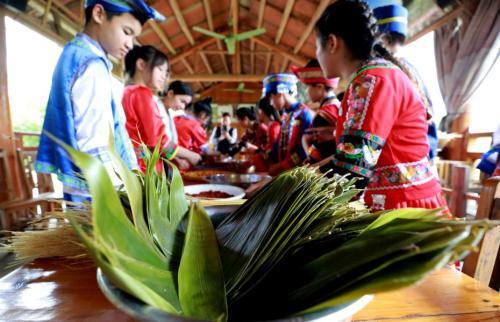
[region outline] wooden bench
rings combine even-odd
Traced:
[[[21,184],[23,195],[5,202],[0,203],[0,220],[1,228],[5,230],[17,230],[23,228],[26,223],[31,220],[47,211],[54,210],[56,205],[55,200],[61,197],[55,193],[51,175],[39,173],[35,171],[34,166],[36,160],[37,148],[17,148],[17,154],[18,164],[22,178]]]
[[[472,253],[465,259],[464,263],[463,272],[473,277],[483,283],[498,291],[500,288],[500,258],[499,254],[500,238],[500,227],[496,227],[485,234],[484,238],[479,246],[479,251]],[[476,216],[477,219],[481,219],[500,220],[500,177],[493,177],[485,180],[480,196],[479,204]]]

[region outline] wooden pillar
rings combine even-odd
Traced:
[[[458,160],[465,161],[467,153],[467,136],[469,129],[470,117],[470,113],[467,108],[467,112],[464,113],[451,123],[451,132],[458,133],[462,134],[462,138],[453,140],[449,146],[449,158],[452,160]]]
[[[458,165],[452,165],[451,170],[451,182],[450,186],[451,190],[450,199],[449,205],[450,211],[455,217],[463,218],[466,214],[466,208],[467,200],[465,197],[468,188],[469,176],[469,166],[462,164]]]
[[[9,171],[12,179],[12,184],[15,196],[20,196],[22,192],[20,184],[20,175],[16,160],[15,143],[10,110],[8,95],[7,70],[6,34],[5,17],[5,9],[0,7],[0,149],[3,149],[7,155]]]

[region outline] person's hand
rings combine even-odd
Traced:
[[[176,157],[173,161],[175,161],[174,162],[180,170],[188,170],[190,167],[191,166],[189,161],[185,160],[186,159]]]
[[[192,165],[196,165],[197,164],[201,161],[202,157],[200,154],[196,153],[193,152],[191,156],[190,156],[188,160]]]

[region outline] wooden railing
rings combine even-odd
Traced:
[[[40,136],[40,133],[36,132],[14,132],[14,136],[16,147],[17,149],[30,150],[35,150],[38,148],[38,144]]]
[[[468,200],[473,200],[477,202],[480,194],[468,191],[470,180],[470,167],[467,163],[460,161],[440,160],[437,164],[438,172],[441,182],[443,192],[448,203],[448,206],[452,214],[457,217],[466,217],[466,208]]]

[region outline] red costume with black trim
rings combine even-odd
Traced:
[[[201,153],[201,147],[206,144],[207,144],[208,140],[207,134],[205,130],[202,126],[200,122],[193,117],[189,115],[183,114],[185,115],[179,115],[174,117],[174,123],[176,127],[178,137],[179,145],[187,149],[197,153]]]
[[[359,69],[348,87],[341,105],[336,131],[337,144],[335,157],[333,161],[334,167],[351,172],[369,180],[364,193],[364,199],[368,206],[375,210],[391,209],[409,207],[433,208],[446,207],[446,203],[442,197],[440,184],[427,158],[429,147],[427,136],[426,110],[413,85],[407,76],[396,66],[382,59],[377,59],[369,62]]]
[[[280,133],[281,126],[280,122],[276,121],[274,121],[268,126],[267,139],[267,144],[264,149],[265,153],[269,153],[271,152],[279,137]]]
[[[311,129],[307,130],[306,133],[310,133],[314,138],[308,151],[309,157],[313,163],[318,162],[324,159],[332,156],[335,152],[335,141],[334,137],[338,117],[338,113],[340,106],[340,101],[334,97],[329,99],[329,103],[321,106],[314,118]]]
[[[285,110],[281,124],[279,137],[273,148],[271,155],[271,160],[275,162],[271,169],[270,174],[274,175],[302,164],[302,162],[308,157],[302,146],[302,136],[307,129],[311,127],[313,118],[313,111],[306,105],[299,102],[294,104],[289,108]]]
[[[142,142],[152,150],[160,141],[160,146],[162,150],[162,156],[170,160],[174,158],[178,151],[178,147],[167,135],[165,129],[165,124],[160,113],[159,108],[154,99],[152,91],[148,87],[141,85],[131,85],[125,87],[122,99],[122,103],[126,118],[126,128],[136,152],[141,170],[145,172],[145,165],[142,160],[140,148]],[[156,167],[161,170],[161,163]]]

